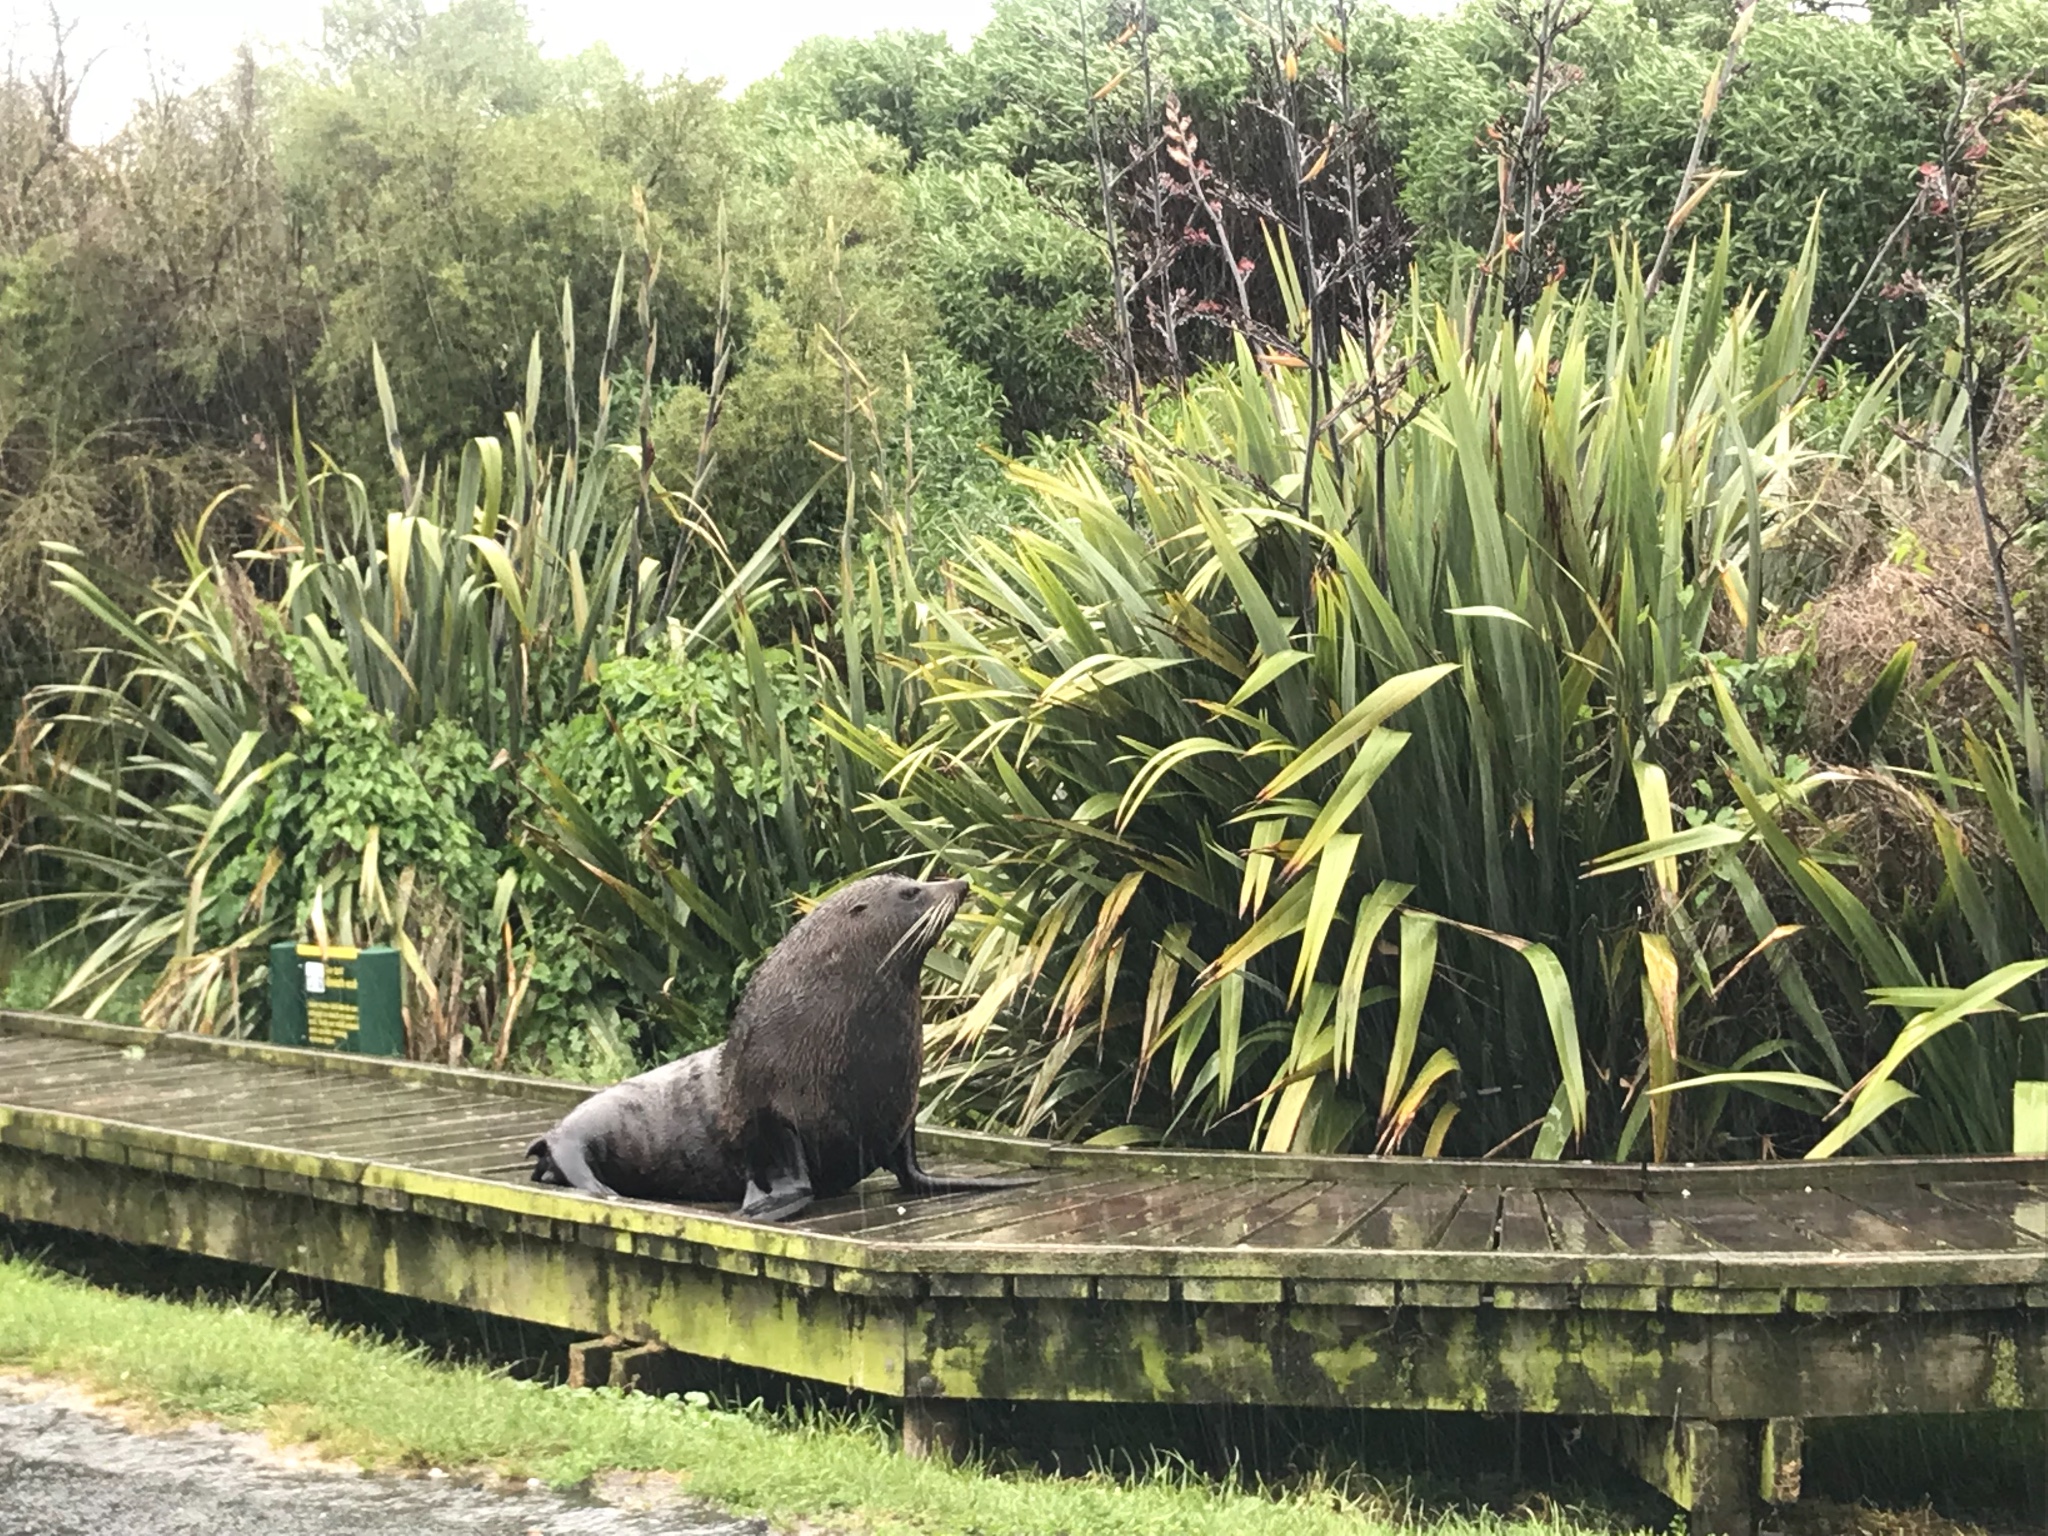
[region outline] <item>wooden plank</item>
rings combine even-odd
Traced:
[[[231,1134],[248,1116],[215,1115],[212,1111],[225,1102],[267,1106],[280,1113],[280,1106],[319,1103],[317,1085],[286,1080],[237,1084],[234,1080],[173,1066],[174,1077],[156,1081],[131,1080],[88,1091],[82,1088],[37,1095],[29,1102],[45,1107],[137,1123],[161,1124],[216,1135]]]
[[[164,1073],[236,1071],[230,1063],[199,1060],[160,1050],[121,1048],[96,1045],[49,1055],[23,1064],[11,1077],[10,1087],[60,1086],[89,1078],[101,1070],[146,1069]]]
[[[2014,1223],[1973,1205],[1967,1205],[1945,1198],[1907,1205],[1881,1202],[1858,1194],[1854,1203],[1882,1218],[1908,1227],[1922,1239],[1922,1248],[1964,1252],[1995,1253],[2041,1251],[2043,1239]],[[1972,1200],[1983,1198],[1980,1193],[1973,1192]]]
[[[1064,1242],[1136,1247],[1232,1245],[1265,1211],[1303,1192],[1303,1183],[1295,1181],[1275,1185],[1264,1182],[1212,1181],[1202,1184],[1177,1183],[1165,1199],[1105,1211],[1102,1219],[1083,1222],[1062,1238]],[[1212,1234],[1215,1241],[1200,1239],[1197,1234]],[[988,1240],[1000,1241],[995,1233]]]
[[[373,1155],[385,1146],[404,1144],[423,1136],[443,1139],[473,1126],[486,1133],[527,1128],[530,1139],[547,1129],[516,1106],[494,1107],[488,1104],[472,1104],[452,1112],[433,1109],[410,1109],[391,1114],[368,1116],[300,1131],[295,1129],[288,1134],[361,1142],[365,1155]]]
[[[322,1121],[311,1125],[286,1119],[253,1125],[227,1127],[218,1133],[255,1144],[299,1148],[329,1154],[368,1158],[375,1155],[372,1149],[384,1142],[411,1131],[446,1124],[453,1117],[443,1108],[421,1108],[395,1114],[340,1117],[340,1111],[324,1109]]]
[[[1172,1240],[1193,1248],[1302,1246],[1301,1242],[1287,1243],[1286,1238],[1304,1227],[1327,1227],[1311,1213],[1305,1214],[1318,1198],[1332,1187],[1327,1181],[1304,1181],[1283,1192],[1258,1186],[1255,1203],[1248,1207],[1241,1204],[1227,1206],[1212,1219],[1190,1222],[1177,1230]]]
[[[310,1071],[329,1081],[417,1082],[558,1105],[557,1114],[595,1092],[591,1088],[539,1078],[312,1048],[278,1046],[263,1042],[142,1029],[56,1015],[0,1010],[0,1032],[98,1043],[120,1049],[137,1046],[152,1053],[264,1068]]]
[[[1463,1199],[1432,1245],[1439,1252],[1492,1253],[1497,1245],[1498,1225],[1502,1195],[1499,1189],[1482,1187],[1467,1190]]]
[[[1583,1190],[1574,1193],[1581,1206],[1628,1252],[1643,1254],[1662,1254],[1697,1257],[1710,1255],[1713,1247],[1694,1229],[1671,1218],[1642,1196]]]
[[[359,1086],[324,1082],[310,1074],[268,1074],[254,1070],[241,1076],[237,1084],[225,1085],[216,1102],[179,1105],[169,1112],[179,1125],[203,1132],[220,1133],[230,1128],[260,1126],[284,1116],[316,1117],[321,1108],[406,1102],[407,1090],[397,1085],[374,1084]],[[451,1100],[459,1104],[503,1102],[467,1096]]]
[[[1538,1192],[1524,1189],[1506,1189],[1502,1194],[1498,1224],[1497,1251],[1547,1253],[1555,1251],[1553,1236]]]
[[[1627,1418],[1592,1424],[1593,1436],[1630,1470],[1687,1512],[1690,1536],[1751,1536],[1754,1526],[1752,1503],[1763,1465],[1760,1426],[1752,1423],[1722,1423],[1693,1419],[1671,1421]]]
[[[1140,1181],[1077,1206],[1070,1204],[1053,1211],[1018,1211],[1012,1219],[976,1232],[975,1241],[988,1245],[1034,1246],[1045,1242],[1082,1246],[1146,1247],[1173,1246],[1176,1231],[1239,1214],[1265,1193],[1261,1186],[1217,1181]]]
[[[2008,1186],[1942,1184],[1931,1191],[1942,1203],[1944,1208],[1957,1207],[1974,1211],[2004,1222],[2037,1244],[2048,1248],[2048,1189],[2020,1184]]]
[[[335,1092],[330,1084],[307,1083],[265,1105],[261,1098],[240,1099],[194,1125],[217,1134],[262,1132],[267,1134],[295,1127],[316,1129],[408,1113],[436,1113],[456,1116],[478,1107],[502,1108],[517,1114],[521,1106],[416,1088],[381,1088],[375,1093]]]
[[[434,1090],[392,1089],[371,1093],[334,1093],[329,1085],[309,1084],[267,1107],[259,1100],[241,1100],[201,1124],[218,1124],[222,1133],[263,1131],[267,1133],[293,1127],[316,1129],[408,1114],[441,1114],[453,1117],[484,1108],[522,1114],[522,1106],[480,1096],[448,1095]]]
[[[1146,1180],[1114,1175],[1080,1176],[1065,1174],[1052,1176],[1037,1184],[1004,1191],[946,1197],[942,1209],[927,1201],[904,1201],[891,1190],[889,1198],[857,1210],[799,1217],[792,1226],[824,1235],[855,1236],[892,1243],[980,1241],[985,1230],[1013,1221],[1022,1213],[1032,1212],[1048,1218],[1087,1209],[1125,1190],[1145,1187]]]
[[[481,1138],[467,1144],[431,1150],[415,1150],[407,1154],[406,1166],[447,1173],[484,1178],[496,1178],[516,1173],[515,1182],[527,1182],[534,1163],[524,1156],[524,1149],[534,1139],[533,1135],[521,1131],[499,1137]]]
[[[1674,1222],[1682,1223],[1700,1235],[1707,1246],[1727,1251],[1757,1254],[1826,1252],[1832,1247],[1783,1213],[1779,1203],[1794,1197],[1776,1193],[1765,1199],[1723,1194],[1688,1197],[1682,1194],[1675,1199],[1668,1195],[1653,1197],[1647,1202]]]
[[[534,1185],[531,1175],[533,1164],[529,1159],[507,1160],[488,1167],[479,1167],[473,1163],[465,1167],[453,1168],[439,1166],[429,1158],[407,1166],[430,1172],[444,1172],[468,1178],[520,1187],[548,1187]]]
[[[1554,1248],[1557,1252],[1603,1257],[1630,1251],[1627,1245],[1592,1214],[1578,1194],[1569,1190],[1547,1190],[1535,1192],[1544,1222],[1553,1235]]]
[[[523,1149],[538,1133],[529,1120],[516,1115],[476,1113],[459,1121],[434,1122],[395,1136],[367,1136],[359,1142],[338,1143],[331,1150],[376,1161],[412,1164],[418,1157],[466,1149],[496,1151],[501,1157],[504,1148]]]
[[[1900,1310],[1901,1296],[1897,1289],[1866,1288],[1820,1289],[1803,1288],[1793,1291],[1792,1302],[1795,1312],[1808,1315],[1855,1315],[1875,1313],[1895,1313]]]
[[[58,1107],[72,1107],[110,1093],[162,1094],[170,1101],[184,1089],[204,1089],[222,1094],[260,1089],[281,1093],[314,1086],[310,1076],[282,1073],[260,1074],[228,1064],[186,1060],[162,1052],[135,1059],[112,1055],[97,1063],[74,1063],[61,1071],[10,1083],[10,1096]]]
[[[18,1072],[54,1068],[73,1062],[104,1059],[120,1055],[120,1048],[40,1036],[0,1035],[0,1068],[11,1080]]]
[[[1465,1199],[1464,1187],[1431,1187],[1405,1184],[1332,1246],[1400,1252],[1420,1252],[1432,1249],[1436,1239]]]
[[[1192,1249],[1252,1246],[1245,1238],[1257,1227],[1284,1217],[1315,1194],[1320,1184],[1305,1181],[1272,1186],[1262,1181],[1255,1185],[1227,1186],[1212,1197],[1187,1203],[1172,1217],[1131,1234],[1129,1247],[1186,1247]],[[1083,1240],[1098,1240],[1091,1235]]]
[[[1283,1302],[1285,1294],[1285,1283],[1277,1278],[1255,1278],[1221,1277],[1211,1279],[1195,1276],[1181,1282],[1181,1291],[1184,1299],[1190,1302],[1241,1305],[1273,1306]]]
[[[1831,1189],[1818,1186],[1787,1205],[1783,1214],[1834,1251],[1877,1252],[1910,1252],[1923,1250],[1928,1244],[1904,1222],[1882,1217]]]
[[[191,1065],[149,1056],[131,1060],[115,1052],[73,1061],[15,1075],[3,1090],[10,1102],[40,1103],[46,1100],[62,1101],[70,1095],[105,1091],[109,1086],[130,1083],[160,1084],[181,1081],[193,1073]]]
[[[1308,1195],[1290,1210],[1253,1229],[1238,1241],[1242,1246],[1287,1250],[1331,1247],[1388,1201],[1400,1187],[1396,1182],[1376,1186],[1359,1183],[1324,1181],[1308,1185]]]
[[[811,1232],[840,1236],[872,1238],[885,1231],[935,1219],[933,1208],[924,1201],[907,1197],[891,1183],[871,1178],[848,1194],[814,1204],[789,1225]],[[977,1211],[1006,1204],[1010,1191],[982,1191],[948,1196],[944,1208],[955,1221],[966,1221]]]

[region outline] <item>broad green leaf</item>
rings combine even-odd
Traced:
[[[1380,1107],[1380,1126],[1384,1135],[1396,1118],[1396,1105],[1407,1084],[1407,1075],[1419,1033],[1423,1011],[1436,967],[1437,921],[1429,914],[1413,910],[1401,913],[1400,936],[1399,1010]]]
[[[1291,649],[1264,658],[1241,686],[1234,692],[1229,701],[1231,707],[1240,708],[1267,688],[1274,680],[1311,659],[1306,652]]]
[[[1294,851],[1283,870],[1284,877],[1292,879],[1316,859],[1322,848],[1346,825],[1410,739],[1408,733],[1382,728],[1367,739]]]
[[[1359,903],[1352,927],[1352,938],[1335,1005],[1336,1066],[1339,1076],[1348,1076],[1355,1062],[1357,1022],[1364,995],[1364,976],[1378,937],[1388,919],[1410,895],[1413,888],[1403,882],[1383,881]]]
[[[1653,1095],[1676,1079],[1678,1052],[1678,965],[1667,937],[1646,932],[1639,935],[1644,969],[1642,992],[1648,1074]],[[1668,1153],[1670,1112],[1667,1100],[1659,1096],[1651,1101],[1653,1159],[1664,1162]]]
[[[1808,1159],[1823,1159],[1831,1156],[1868,1128],[1877,1118],[1893,1107],[1918,1096],[1894,1081],[1886,1079],[1873,1083],[1870,1088],[1857,1095],[1848,1114],[1806,1154]]]
[[[1316,868],[1311,899],[1305,920],[1301,943],[1289,991],[1290,1005],[1300,998],[1306,985],[1314,979],[1329,932],[1347,885],[1360,840],[1356,833],[1334,836],[1325,848]]]
[[[1864,754],[1872,752],[1892,712],[1916,654],[1917,642],[1910,639],[1898,645],[1848,725],[1849,735]]]
[[[1383,1151],[1390,1152],[1399,1146],[1419,1113],[1430,1092],[1442,1080],[1461,1069],[1454,1054],[1445,1047],[1435,1051],[1417,1074],[1413,1083],[1394,1109],[1382,1135],[1381,1146]]]
[[[1572,1133],[1573,1117],[1569,1094],[1565,1085],[1560,1084],[1538,1129],[1537,1138],[1532,1148],[1531,1159],[1537,1161],[1555,1161],[1560,1159]]]
[[[1915,1016],[1903,1027],[1883,1058],[1849,1092],[1860,1099],[1873,1086],[1887,1081],[1908,1058],[1930,1040],[1964,1018],[1995,1006],[2007,991],[2048,969],[2048,959],[2009,963],[1968,986],[1949,990],[1941,1005]]]
[[[1647,844],[1668,844],[1673,838],[1673,820],[1667,780],[1661,767],[1638,760],[1631,764],[1645,827]],[[1679,887],[1679,874],[1676,856],[1668,852],[1653,859],[1654,874],[1658,885],[1667,899],[1676,899]]]
[[[1258,793],[1259,801],[1269,801],[1290,786],[1366,738],[1385,721],[1458,667],[1455,663],[1447,663],[1406,673],[1386,682],[1372,692],[1334,726],[1271,779]]]

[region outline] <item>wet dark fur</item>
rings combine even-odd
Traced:
[[[814,1199],[843,1193],[878,1168],[889,1168],[910,1193],[989,1186],[969,1181],[932,1179],[916,1162],[913,1128],[923,1048],[919,978],[925,956],[947,927],[968,890],[964,880],[922,882],[884,874],[850,884],[801,920],[754,973],[736,1011],[724,1064],[726,1122],[737,1137],[749,1184],[742,1212],[763,1219],[782,1220]]]
[[[536,1160],[533,1181],[643,1199],[715,1202],[739,1201],[747,1180],[721,1115],[721,1046],[714,1046],[621,1082],[585,1100],[526,1150]]]
[[[917,1161],[913,1125],[923,1058],[919,976],[924,959],[967,894],[965,881],[920,881],[876,875],[847,886],[799,921],[754,972],[737,1007],[728,1042],[614,1086],[586,1101],[528,1148],[537,1182],[566,1184],[595,1193],[689,1202],[742,1201],[742,1215],[784,1221],[816,1198],[844,1193],[878,1168],[887,1168],[910,1195],[1005,1187],[1012,1181],[933,1177]]]

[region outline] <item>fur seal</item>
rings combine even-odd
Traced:
[[[766,1221],[786,1220],[816,1199],[843,1193],[878,1168],[890,1170],[905,1193],[922,1194],[1009,1187],[1020,1181],[936,1177],[919,1166],[914,1123],[923,1052],[919,975],[924,960],[968,894],[965,880],[921,881],[881,874],[849,884],[800,920],[753,974],[736,1010],[723,1065],[726,1122],[748,1175],[741,1215]]]
[[[854,881],[802,918],[757,968],[738,1002],[728,1041],[615,1085],[585,1101],[529,1147],[535,1181],[639,1198],[714,1203],[741,1201],[741,1215],[764,1221],[785,1221],[815,1200],[845,1192],[880,1167],[892,1172],[903,1193],[916,1195],[1011,1187],[1031,1181],[934,1176],[917,1161],[914,1121],[923,1054],[919,976],[924,958],[954,916],[967,892],[966,881],[921,881],[883,874]]]

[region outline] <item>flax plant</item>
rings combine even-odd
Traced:
[[[1666,1079],[1651,1087],[1651,1105],[1677,1092],[1744,1090],[1812,1113],[1821,1128],[1805,1155],[1824,1159],[1862,1137],[1871,1149],[1965,1153],[2003,1150],[2011,1146],[2013,1085],[2048,1045],[2048,993],[2039,979],[2048,966],[2035,952],[2048,923],[2048,833],[2034,813],[2011,750],[1966,730],[1958,753],[1948,754],[1930,731],[1924,743],[1931,768],[1921,775],[1829,768],[1786,775],[1758,744],[1719,675],[1709,678],[1728,748],[1727,776],[1739,808],[1734,818],[1655,836],[1607,855],[1591,867],[1597,877],[1657,864],[1694,866],[1685,895],[1716,884],[1738,889],[1757,935],[1750,957],[1766,953],[1797,1037],[1758,1041],[1735,1066]],[[1889,797],[1906,813],[1910,833],[1935,849],[1942,882],[1927,904],[1859,897],[1836,871],[1854,859],[1842,846],[1843,820],[1827,812],[1832,793],[1861,784]],[[1812,943],[1787,944],[1800,929],[1778,921],[1742,856],[1770,871],[1817,931]],[[1889,712],[1911,649],[1906,645],[1872,693],[1876,710]],[[1888,1013],[1900,1021],[1876,1060],[1859,1072],[1858,1036],[1881,1037]],[[2026,723],[2025,709],[1984,670],[2016,731]],[[1685,987],[1689,1000],[1714,985],[1704,970]],[[1817,1002],[1816,981],[1843,1004],[1824,1011]],[[1985,826],[1988,852],[1966,830],[1973,822]]]
[[[1264,368],[1249,354],[1194,384],[1168,429],[1129,419],[1113,434],[1137,516],[1078,459],[1057,472],[1016,471],[1046,507],[1046,526],[980,545],[950,573],[956,600],[936,608],[899,663],[928,695],[920,730],[902,737],[839,717],[834,731],[878,776],[877,814],[975,881],[986,908],[962,994],[978,999],[938,1034],[950,1057],[934,1075],[942,1103],[1020,1130],[1140,1137],[1139,1125],[1275,1149],[1613,1149],[1646,1054],[1666,1081],[1676,1047],[1638,980],[1664,956],[1656,921],[1633,931],[1649,887],[1581,879],[1588,858],[1640,838],[1669,807],[1647,749],[1688,687],[1715,604],[1755,611],[1752,579],[1809,456],[1791,427],[1814,264],[1811,244],[1765,319],[1759,298],[1725,294],[1726,241],[1682,281],[1669,329],[1652,334],[1637,273],[1610,308],[1546,294],[1520,324],[1496,312],[1471,353],[1442,312],[1407,340],[1428,362],[1406,385],[1414,421],[1386,450],[1385,505],[1376,505],[1375,435],[1340,403],[1364,400],[1372,370],[1355,339],[1330,361],[1339,409],[1311,417],[1306,369]],[[1883,404],[1876,389],[1852,423],[1852,440]]]

